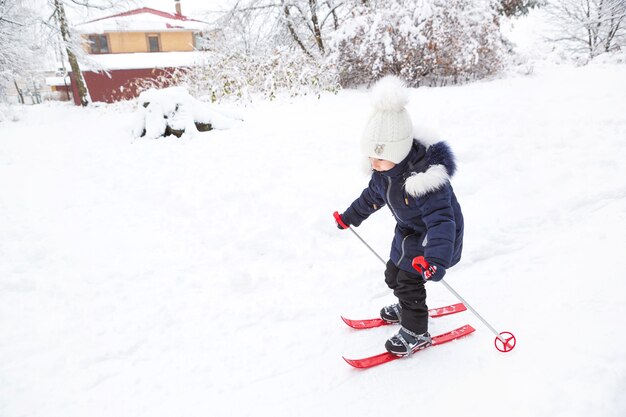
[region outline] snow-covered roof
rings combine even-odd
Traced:
[[[75,29],[80,33],[86,34],[112,32],[150,32],[201,31],[207,29],[208,23],[177,14],[173,14],[145,7],[105,17],[82,23],[75,26]]]
[[[88,60],[95,61],[101,69],[109,70],[124,69],[163,68],[185,67],[199,65],[204,61],[203,56],[204,52],[198,51],[191,51],[187,52],[161,52],[139,53],[106,54],[96,55],[90,55]],[[90,68],[88,61],[85,70]]]

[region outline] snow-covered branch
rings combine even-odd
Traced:
[[[558,33],[548,35],[549,39],[555,42],[563,43],[566,48],[573,52],[586,52],[590,59],[604,52],[610,52],[626,46],[626,33],[625,29],[626,11],[626,1],[622,0],[555,0],[546,7],[552,19],[558,26]]]
[[[0,22],[4,22],[15,25],[20,26],[24,26],[24,24],[4,17],[2,16],[0,16]]]
[[[329,9],[326,15],[322,18],[320,26],[323,28],[328,18],[333,17],[334,23],[335,21],[335,25],[334,29],[337,30],[339,25],[339,20],[337,14],[337,10],[345,5],[345,2],[341,2],[337,5],[333,5],[331,2],[327,1],[326,3]]]

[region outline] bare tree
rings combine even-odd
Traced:
[[[239,0],[218,18],[213,20],[213,25],[217,33],[211,33],[205,34],[203,49],[214,49],[223,47],[231,49],[235,48],[246,54],[251,54],[276,33],[275,24],[275,13],[279,3],[263,1]],[[219,38],[221,42],[215,42]]]
[[[121,0],[47,0],[51,11],[50,17],[43,22],[62,40],[63,48],[66,54],[77,86],[78,100],[82,106],[87,106],[91,101],[87,87],[84,79],[79,61],[85,60],[85,52],[83,48],[85,41],[81,36],[74,33],[67,16],[66,9],[69,7],[81,10],[97,10],[106,11],[116,10],[128,3]]]
[[[240,0],[230,9],[227,20],[230,25],[246,23],[257,25],[251,33],[265,33],[265,39],[275,40],[280,39],[289,40],[310,57],[326,55],[326,44],[329,33],[338,29],[349,10],[357,4],[361,4],[364,0]],[[238,26],[239,33],[243,33],[246,29]],[[262,20],[252,18],[262,16]]]
[[[291,13],[292,3],[289,3],[283,0],[282,5],[284,16],[284,21],[289,32],[293,40],[303,51],[307,56],[312,57],[312,55],[308,49],[304,44],[300,38],[296,29],[296,24],[294,19]]]
[[[547,8],[551,16],[559,25],[559,34],[549,37],[554,41],[564,43],[572,52],[586,52],[591,59],[604,52],[610,52],[626,46],[626,0],[554,0]]]
[[[283,8],[283,20],[288,29],[293,39],[304,51],[308,55],[313,55],[310,48],[315,49],[319,55],[323,56],[326,52],[325,42],[326,44],[327,33],[338,29],[342,20],[342,15],[338,12],[344,12],[349,10],[352,2],[348,1],[320,0],[281,0]],[[329,18],[332,18],[332,27],[329,23]],[[308,48],[304,45],[310,44]]]
[[[77,45],[72,36],[66,14],[64,0],[52,0],[54,9],[53,17],[56,22],[59,31],[64,44],[70,66],[76,83],[79,102],[82,106],[86,106],[91,102],[87,88],[78,60],[76,51],[81,45]]]

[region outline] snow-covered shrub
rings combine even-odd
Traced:
[[[502,61],[505,51],[499,25],[499,19],[494,1],[488,0],[479,1],[473,0],[448,0],[444,3],[436,1],[432,9],[432,14],[424,25],[425,35],[427,39],[424,56],[425,66],[433,71],[424,78],[434,81],[450,79],[454,82],[464,81],[474,78],[482,78],[499,71],[502,67]]]
[[[249,54],[235,49],[228,51],[210,51],[203,55],[204,63],[176,74],[189,89],[191,93],[199,97],[208,97],[213,103],[224,100],[249,101],[256,97],[262,97],[270,100],[280,96],[320,95],[324,91],[336,92],[339,88],[334,71],[330,71],[325,65],[297,51],[284,49],[277,49],[267,54]]]
[[[8,104],[0,103],[0,123],[8,122],[12,122],[19,121],[20,119],[14,107]]]
[[[414,86],[425,84],[429,85],[463,81],[483,77],[496,72],[501,68],[504,49],[499,27],[498,3],[494,0],[390,0],[385,2],[354,8],[354,17],[346,22],[335,34],[330,62],[337,67],[341,86],[351,86],[371,82],[387,74],[397,74]]]
[[[129,89],[137,94],[150,89],[162,89],[174,86],[183,86],[194,96],[210,102],[233,101],[250,101],[254,98],[274,99],[278,97],[293,97],[305,95],[314,95],[319,97],[323,92],[336,92],[340,89],[335,72],[324,63],[309,57],[298,51],[277,50],[270,54],[250,54],[234,50],[206,51],[199,55],[199,59],[194,66],[174,69],[152,79],[142,79],[130,80],[124,88]]]
[[[192,137],[200,131],[207,131],[215,129],[222,130],[237,126],[241,121],[218,110],[212,105],[200,101],[191,96],[184,87],[171,87],[163,90],[150,89],[141,93],[138,99],[138,104],[137,120],[132,132],[135,137],[144,137],[150,139],[172,135],[179,137],[183,136]]]
[[[590,64],[607,65],[617,65],[622,64],[620,65],[626,64],[626,50],[622,50],[624,51],[604,53],[597,56],[590,62]]]
[[[352,86],[373,81],[388,73],[392,73],[410,81],[418,79],[425,75],[426,70],[422,63],[423,52],[426,39],[421,32],[425,19],[415,17],[412,11],[404,8],[394,1],[389,8],[376,11],[368,7],[360,7],[355,10],[355,16],[344,24],[336,34],[331,45],[332,51],[329,59],[337,68],[340,85],[345,86]]]
[[[150,78],[128,78],[123,85],[119,87],[119,92],[128,96],[134,97],[138,97],[141,93],[151,89],[161,90],[166,88],[178,86],[184,84],[182,81],[183,74],[189,70],[185,67],[178,67],[180,68],[161,69],[161,68],[153,70]]]

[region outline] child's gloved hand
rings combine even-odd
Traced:
[[[335,218],[336,224],[339,229],[342,230],[349,228],[350,224],[349,220],[346,218],[345,213],[341,215],[336,212],[335,212],[334,216]]]
[[[421,274],[423,279],[426,281],[433,281],[437,282],[441,280],[445,276],[446,272],[446,268],[434,262],[428,262],[429,267],[427,269],[423,270]]]

